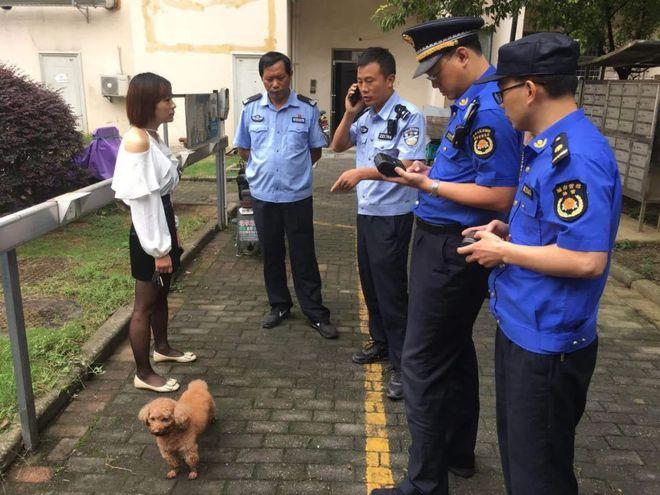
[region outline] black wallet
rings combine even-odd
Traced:
[[[377,153],[374,158],[374,162],[379,172],[383,175],[387,177],[396,177],[400,176],[396,173],[395,169],[398,168],[405,170],[403,163],[398,159],[394,157],[388,155],[384,153]]]

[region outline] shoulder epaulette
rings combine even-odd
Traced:
[[[402,118],[400,119],[406,120],[411,113],[405,105],[401,104],[397,104],[394,108],[395,114],[397,119]]]
[[[298,93],[297,97],[299,100],[304,102],[312,106],[316,106],[317,102],[317,101],[310,98],[306,96],[299,94]]]
[[[259,100],[262,96],[262,94],[256,94],[254,95],[249,97],[242,101],[242,104],[245,105],[254,101],[255,101]]]
[[[560,133],[554,140],[552,144],[552,162],[553,166],[557,166],[561,161],[570,155],[568,143],[568,139],[566,133]]]

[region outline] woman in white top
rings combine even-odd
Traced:
[[[170,82],[154,73],[141,73],[131,79],[127,95],[127,114],[131,126],[124,136],[118,154],[112,185],[116,197],[130,206],[132,222],[129,238],[131,271],[136,283],[134,308],[130,324],[129,337],[137,368],[134,387],[159,392],[172,392],[179,388],[178,380],[164,378],[154,371],[149,360],[150,328],[154,338],[154,362],[193,362],[197,357],[192,353],[175,350],[169,345],[167,336],[168,308],[167,297],[173,272],[179,268],[181,254],[170,195],[179,182],[178,162],[169,149],[159,138],[157,130],[160,125],[173,120],[175,107]]]

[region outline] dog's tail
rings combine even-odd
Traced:
[[[208,386],[207,384],[204,380],[198,379],[191,381],[188,386],[188,390],[199,390],[208,391]]]

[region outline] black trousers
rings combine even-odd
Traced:
[[[408,322],[402,360],[404,399],[412,443],[409,450],[408,476],[400,487],[406,495],[435,495],[448,493],[448,466],[473,467],[479,412],[478,371],[476,353],[472,337],[472,327],[487,293],[488,270],[475,263],[466,264],[465,257],[456,252],[462,239],[459,226],[444,230],[426,227],[418,222],[413,242]]]
[[[588,388],[595,366],[597,354],[597,340],[584,348],[569,354],[557,355],[543,355],[527,351],[508,339],[499,328],[496,337],[495,359],[497,427],[500,451],[507,493],[511,495],[578,495],[578,487],[573,468],[575,431],[584,411]]]
[[[296,296],[304,314],[313,321],[326,323],[330,322],[330,312],[322,303],[321,282],[315,250],[313,220],[313,201],[310,197],[303,200],[287,203],[274,203],[253,199],[255,220],[264,262],[264,278],[270,306],[282,310],[290,308],[293,303],[287,284],[285,259],[286,254],[285,235],[288,242],[290,262]]]
[[[408,298],[408,284],[407,275],[408,253],[412,231],[413,215],[409,213],[404,215],[384,216],[357,215],[357,257],[362,290],[369,315],[369,329],[371,337],[375,342],[388,346],[390,363],[394,369],[400,370],[401,357],[407,322]]]

